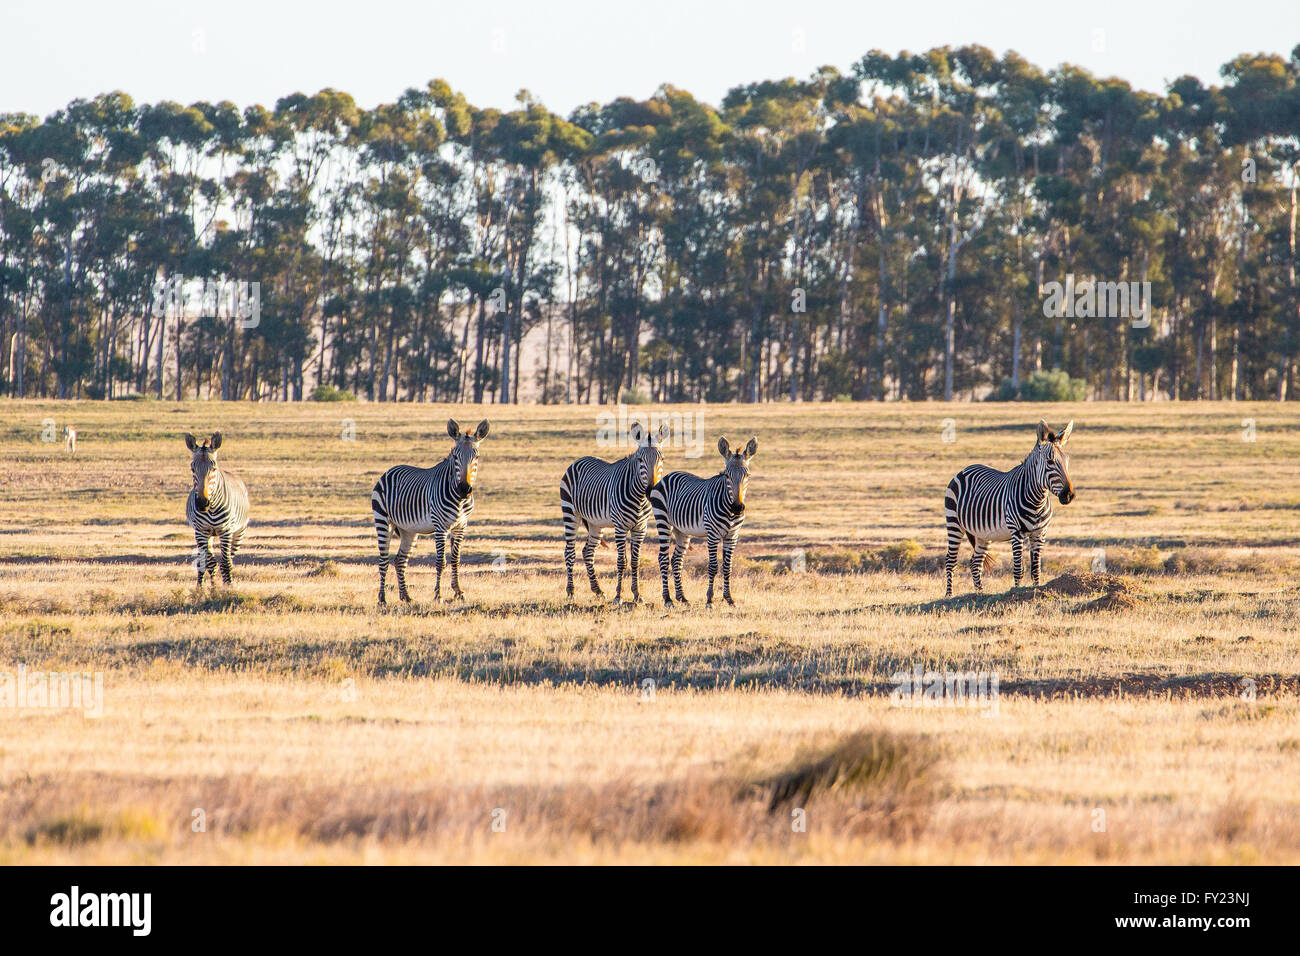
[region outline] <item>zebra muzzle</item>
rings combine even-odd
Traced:
[[[472,487],[470,483],[466,482],[462,482],[457,485],[456,492],[460,498],[467,498],[472,492]]]

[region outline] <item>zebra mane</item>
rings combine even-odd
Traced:
[[[1033,449],[1027,454],[1021,464],[1023,466],[1028,466],[1032,460],[1037,456],[1041,456],[1045,443],[1037,443]]]

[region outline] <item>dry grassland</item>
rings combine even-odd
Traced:
[[[701,416],[701,457],[670,446],[667,467],[714,474],[716,437],[759,438],[734,590],[738,607],[703,608],[704,548],[687,554],[687,608],[662,608],[655,546],[643,549],[642,606],[597,605],[579,573],[577,605],[565,606],[557,481],[574,456],[601,453],[593,408],[0,402],[0,671],[101,673],[102,717],[75,708],[0,706],[0,863],[477,862],[1300,863],[1300,478],[1300,412],[1295,405],[739,405],[663,409]],[[1040,416],[1077,422],[1069,450],[1077,501],[1057,510],[1044,561],[1051,587],[1010,593],[1009,549],[997,548],[984,595],[972,595],[965,550],[952,601],[942,600],[943,488],[956,469],[975,460],[1007,468],[1027,454]],[[415,606],[378,611],[370,487],[389,464],[432,464],[448,452],[446,417],[492,421],[461,572],[467,602],[433,605],[432,541],[418,542],[409,574]],[[231,591],[196,595],[184,508],[190,477],[182,433],[224,431],[223,463],[247,481],[255,514]],[[893,674],[914,668],[997,675],[996,705],[898,707]],[[40,439],[47,420],[79,429],[77,457]],[[597,571],[612,594],[613,551],[600,550]]]

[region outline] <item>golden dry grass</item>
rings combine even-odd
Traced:
[[[1300,862],[1300,671],[1296,659],[1300,556],[1299,413],[1273,404],[1013,406],[846,404],[672,409],[703,416],[703,458],[668,449],[668,467],[713,473],[716,437],[760,436],[735,588],[737,608],[703,609],[703,547],[688,553],[687,608],[662,608],[653,546],[643,554],[641,607],[596,605],[579,574],[577,606],[564,606],[557,484],[566,462],[596,448],[596,408],[0,402],[0,675],[17,669],[102,672],[103,717],[68,709],[0,708],[0,862]],[[1077,420],[1070,465],[1079,498],[1056,514],[1044,565],[1057,586],[1009,593],[1009,555],[1001,548],[982,595],[972,595],[964,560],[951,601],[941,600],[942,490],[957,468],[976,460],[1007,468],[1024,457],[1041,416]],[[467,603],[432,605],[432,543],[419,542],[410,574],[416,606],[378,611],[369,488],[387,465],[440,459],[446,417],[492,419],[462,571]],[[231,592],[194,594],[184,505],[190,473],[181,433],[225,432],[224,462],[248,482],[255,517]],[[890,700],[894,673],[911,668],[997,673],[997,708],[903,707]],[[79,429],[77,458],[39,439],[49,419]],[[598,572],[612,591],[613,552],[600,551]],[[1110,577],[1091,574],[1102,555]]]

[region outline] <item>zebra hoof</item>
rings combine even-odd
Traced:
[[[663,601],[665,607],[671,607],[675,604],[669,596],[665,595]]]
[[[724,599],[728,605],[734,607],[735,603],[733,599],[729,596],[724,596]]]
[[[406,603],[411,603],[411,596],[407,593],[404,592],[399,594],[399,598],[401,602]]]

